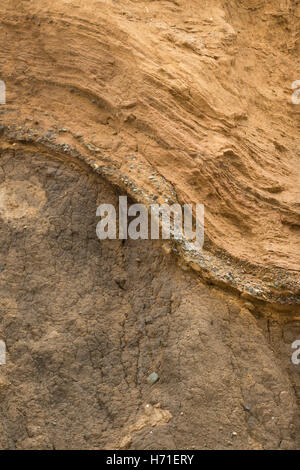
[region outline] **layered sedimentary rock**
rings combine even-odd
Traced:
[[[299,448],[299,368],[290,361],[292,342],[299,337],[299,105],[292,104],[292,83],[300,77],[299,52],[300,9],[296,1],[227,1],[165,1],[3,1],[0,7],[1,78],[6,84],[6,105],[0,105],[0,144],[1,290],[0,335],[7,343],[7,364],[0,368],[1,448]],[[96,208],[99,202],[116,202],[121,193],[149,206],[153,202],[201,203],[205,205],[205,242],[203,252],[190,252],[185,244],[173,241],[163,253],[161,241],[100,242],[96,236]],[[151,387],[146,378],[155,371],[160,379]]]

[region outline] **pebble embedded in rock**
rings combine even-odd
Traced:
[[[150,374],[147,379],[147,382],[152,385],[156,383],[159,379],[159,375],[155,372],[154,372]]]

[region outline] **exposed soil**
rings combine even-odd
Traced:
[[[198,2],[194,0],[158,1],[3,0],[0,7],[1,77],[7,87],[7,103],[0,108],[0,337],[7,345],[7,364],[0,366],[0,449],[230,449],[296,449],[300,447],[300,366],[291,364],[291,343],[300,337],[299,250],[299,108],[291,103],[291,83],[300,77],[299,53],[300,5],[295,1],[220,1]],[[190,253],[184,244],[147,241],[99,241],[96,235],[96,208],[101,202],[117,204],[119,194],[140,202],[196,202],[205,204],[205,243],[203,253]],[[155,371],[160,379],[152,386],[146,379]]]

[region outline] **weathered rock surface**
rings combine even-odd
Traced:
[[[95,231],[96,208],[100,201],[118,203],[117,195],[111,186],[82,164],[52,159],[40,152],[5,150],[1,155],[2,180],[0,185],[1,203],[0,259],[4,268],[0,280],[0,331],[7,344],[7,365],[0,368],[1,422],[0,444],[2,448],[102,448],[106,447],[145,448],[294,448],[297,444],[298,409],[294,387],[297,378],[294,365],[288,375],[289,350],[296,323],[289,318],[280,318],[290,335],[285,344],[279,336],[280,324],[274,320],[274,336],[268,319],[269,338],[262,333],[267,321],[262,318],[258,321],[239,301],[223,295],[214,288],[205,286],[190,272],[183,272],[168,255],[162,255],[159,242],[143,241],[98,241]],[[150,386],[147,377],[155,371],[160,380]],[[14,198],[5,199],[12,187],[16,188]]]
[[[299,448],[300,366],[291,365],[291,343],[299,337],[299,107],[291,103],[291,83],[300,78],[299,52],[300,6],[296,1],[215,1],[204,2],[188,1],[23,1],[3,0],[0,6],[1,76],[7,87],[7,104],[0,109],[0,337],[7,344],[7,364],[0,366],[0,448],[20,449],[43,448],[124,448],[139,449],[208,448],[271,449]],[[139,241],[99,241],[96,236],[96,208],[100,202],[117,202],[118,194],[126,194],[141,202],[165,201],[205,203],[206,240],[203,253],[191,254],[178,245],[176,254],[161,251],[161,242]],[[146,379],[155,371],[159,379],[151,385]]]

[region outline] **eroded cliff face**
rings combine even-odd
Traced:
[[[7,88],[7,105],[0,105],[0,215],[1,219],[0,336],[7,344],[7,364],[0,367],[0,448],[259,448],[299,448],[300,367],[291,363],[291,344],[300,335],[299,288],[299,125],[300,107],[291,103],[291,83],[299,78],[300,5],[295,1],[208,1],[5,1],[0,5],[1,77]],[[182,242],[163,250],[160,241],[99,241],[96,236],[96,209],[100,202],[116,203],[121,193],[147,205],[156,202],[204,203],[205,207],[205,250],[191,253]],[[153,385],[147,384],[147,376],[156,371],[160,379]]]

